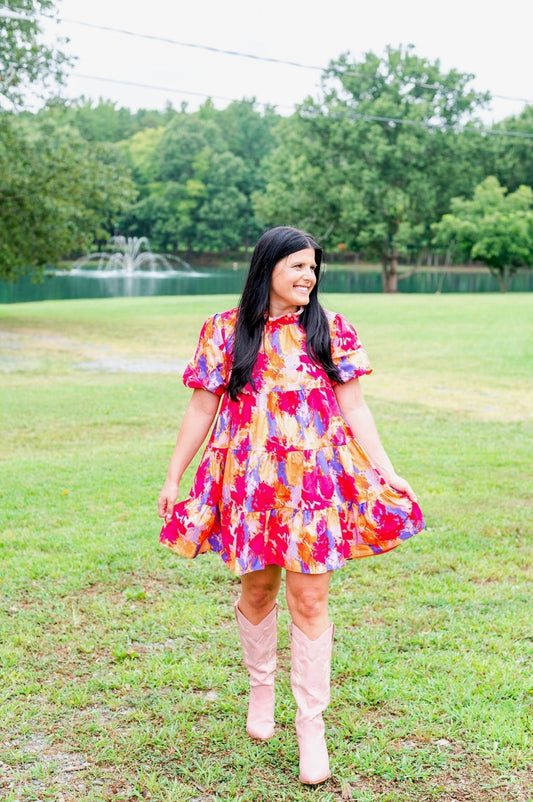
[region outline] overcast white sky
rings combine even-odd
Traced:
[[[192,111],[210,95],[218,107],[227,106],[227,100],[255,96],[259,102],[275,104],[281,113],[287,113],[308,94],[317,94],[319,71],[236,57],[85,27],[71,20],[168,38],[197,45],[230,50],[324,67],[346,50],[359,59],[367,49],[381,55],[387,45],[414,44],[416,54],[432,60],[440,59],[442,67],[476,74],[475,87],[499,95],[533,101],[533,69],[531,65],[531,42],[533,34],[533,2],[526,0],[449,0],[437,3],[425,0],[290,0],[152,0],[59,0],[58,7],[62,23],[45,27],[48,40],[57,35],[69,37],[68,52],[78,57],[64,96],[105,97],[130,108],[162,108],[169,99],[176,108],[185,100]],[[488,123],[520,112],[525,102],[495,98],[485,118]],[[170,92],[111,83],[112,79],[169,88]]]

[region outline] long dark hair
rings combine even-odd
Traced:
[[[240,302],[234,341],[231,376],[228,385],[228,392],[232,400],[237,400],[238,394],[248,382],[253,386],[252,373],[261,344],[269,302],[269,297],[272,273],[277,263],[291,254],[307,248],[314,248],[316,268],[315,273],[317,280],[299,320],[306,332],[306,351],[312,360],[321,364],[330,379],[338,383],[343,382],[332,359],[329,326],[325,313],[318,301],[318,290],[323,253],[321,248],[309,234],[291,227],[280,226],[268,230],[261,236],[255,247]]]

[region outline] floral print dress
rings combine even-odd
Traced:
[[[175,505],[172,516],[162,528],[160,541],[188,559],[206,551],[216,551],[238,576],[275,564],[293,572],[321,573],[342,567],[348,559],[376,555],[392,549],[422,529],[424,524],[419,506],[387,484],[354,437],[340,412],[332,384],[322,367],[310,359],[305,348],[305,332],[296,313],[266,320],[263,341],[253,373],[254,389],[247,384],[235,402],[225,393],[231,369],[231,354],[238,309],[212,315],[203,326],[195,356],[186,369],[183,379],[185,386],[204,389],[223,396],[219,413],[199,466],[188,499]],[[343,316],[325,311],[330,326],[332,357],[344,381],[372,372],[370,364],[353,327]]]

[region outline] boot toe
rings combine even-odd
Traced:
[[[300,744],[300,781],[305,784],[314,785],[324,782],[331,776],[328,753],[325,741],[321,743],[307,744]]]
[[[273,726],[260,727],[256,725],[254,726],[247,725],[246,731],[249,736],[250,737],[255,740],[265,741],[271,739],[274,735],[275,730]]]
[[[301,774],[300,775],[299,779],[302,784],[311,785],[317,785],[323,783],[331,777],[331,772],[328,771],[326,775],[321,777],[317,779],[308,777]]]
[[[250,695],[246,730],[249,736],[258,740],[269,740],[274,734],[274,689],[273,685],[264,685],[262,686],[252,686],[250,690]]]

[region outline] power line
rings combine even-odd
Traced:
[[[225,96],[204,93],[163,86],[149,84],[120,79],[113,79],[108,77],[91,75],[76,72],[72,74],[72,77],[77,77],[85,79],[130,86],[135,87],[167,92],[182,95],[189,95],[199,97],[222,100],[228,102],[239,102],[236,98],[232,98]],[[258,105],[265,106],[272,106],[272,107],[292,109],[294,107],[285,106],[274,104],[269,104],[254,100]]]
[[[322,66],[281,59],[194,43],[148,34],[140,33],[121,28],[107,26],[66,17],[56,18],[51,15],[41,14],[40,16],[85,27],[147,40],[163,42],[168,44],[262,62],[315,71],[326,72],[327,68]],[[94,76],[78,73],[73,74],[82,78],[162,91],[178,94],[209,98],[214,98],[234,103],[234,98],[167,87],[162,87],[125,80],[113,79],[101,76]],[[390,118],[372,118],[359,115],[360,119],[410,125],[423,125],[429,127],[434,127],[428,123]],[[502,100],[533,104],[533,100],[497,94],[490,97]],[[486,131],[498,135],[505,135],[523,138],[533,138],[533,135],[522,132]],[[379,73],[372,75],[348,70],[339,74],[341,76],[375,78],[380,77]],[[438,84],[417,83],[420,88],[435,89],[439,88]],[[13,16],[12,10],[1,4],[0,9],[7,11],[9,16]],[[17,13],[16,18],[29,18]],[[290,108],[292,107],[279,105],[278,108]],[[268,104],[257,102],[264,106],[278,104]]]
[[[533,133],[521,132],[509,131],[494,129],[490,129],[483,133],[493,136],[505,136],[521,138],[529,139],[533,139]]]
[[[125,35],[130,37],[155,41],[198,50],[268,63],[321,72],[325,72],[327,68],[319,65],[301,63],[296,61],[265,56],[211,46],[177,40],[172,38],[136,32],[125,29],[88,22],[67,17],[60,17],[57,21],[64,22],[98,30]],[[533,104],[532,99],[496,94],[491,94],[492,98],[515,102],[522,102],[528,104]],[[353,71],[345,71],[343,75],[351,77],[379,77],[378,73],[371,75],[365,73]],[[439,89],[439,84],[420,83],[416,85],[428,89]],[[57,19],[49,15],[39,15],[49,19]],[[17,18],[25,18],[22,14],[17,14]],[[10,12],[6,6],[0,6]]]
[[[73,73],[73,77],[99,81],[116,84],[161,91],[184,95],[188,95],[200,97],[210,97],[221,100],[232,102],[232,98],[216,95],[208,95],[199,92],[183,90],[175,88],[142,83],[120,79],[113,79],[108,77],[91,75],[80,73]]]
[[[74,76],[86,79],[126,85],[136,87],[175,93],[177,94],[219,99],[229,102],[239,102],[239,99],[215,95],[137,82],[79,73],[75,73]],[[338,114],[339,119],[347,117],[368,122],[379,122],[397,125],[404,125],[429,129],[454,130],[443,128],[441,124],[386,116],[377,116],[362,114],[352,111],[347,111],[345,115]],[[470,131],[485,135],[505,136],[528,139],[533,139],[533,133],[510,131],[495,129],[464,128],[460,131]],[[276,107],[276,104],[268,104],[255,101],[259,105]],[[277,108],[293,108],[288,106],[277,106]]]
[[[533,105],[533,100],[525,98],[516,97],[512,97],[504,95],[496,94],[491,94],[491,97],[502,100],[506,100],[516,102],[522,102],[528,105]]]
[[[381,122],[396,125],[404,125],[416,127],[421,127],[429,129],[437,129],[446,132],[446,131],[457,130],[452,126],[448,128],[442,126],[436,123],[383,116],[376,116],[361,114],[350,111],[341,116],[348,117],[353,120],[361,120],[369,122]],[[459,129],[461,133],[470,132],[479,134],[483,136],[488,135],[507,136],[528,139],[533,139],[533,133],[509,131],[496,129],[483,129],[464,127]]]
[[[151,34],[140,33],[121,28],[97,24],[65,17],[58,20],[64,22],[113,33],[117,33],[135,38],[150,40],[187,48],[252,60],[261,62],[277,64],[302,69],[321,72],[326,72],[327,67],[267,56],[262,56],[241,51],[225,49],[207,45],[182,41],[167,37],[163,37]],[[496,94],[490,95],[495,99],[533,104],[533,99],[522,98]],[[347,70],[341,74],[351,77],[364,77],[368,78],[379,77],[379,73],[369,75],[365,73]],[[434,89],[440,88],[438,84],[417,83],[421,88]]]
[[[150,34],[139,33],[120,28],[116,28],[63,17],[60,21],[114,33],[118,33],[132,37],[156,41],[188,48],[203,50],[209,52],[254,60],[263,62],[272,63],[306,69],[319,71],[323,71],[325,68],[315,65],[308,65],[293,61],[264,56],[238,51],[225,49],[217,47],[182,41]]]

